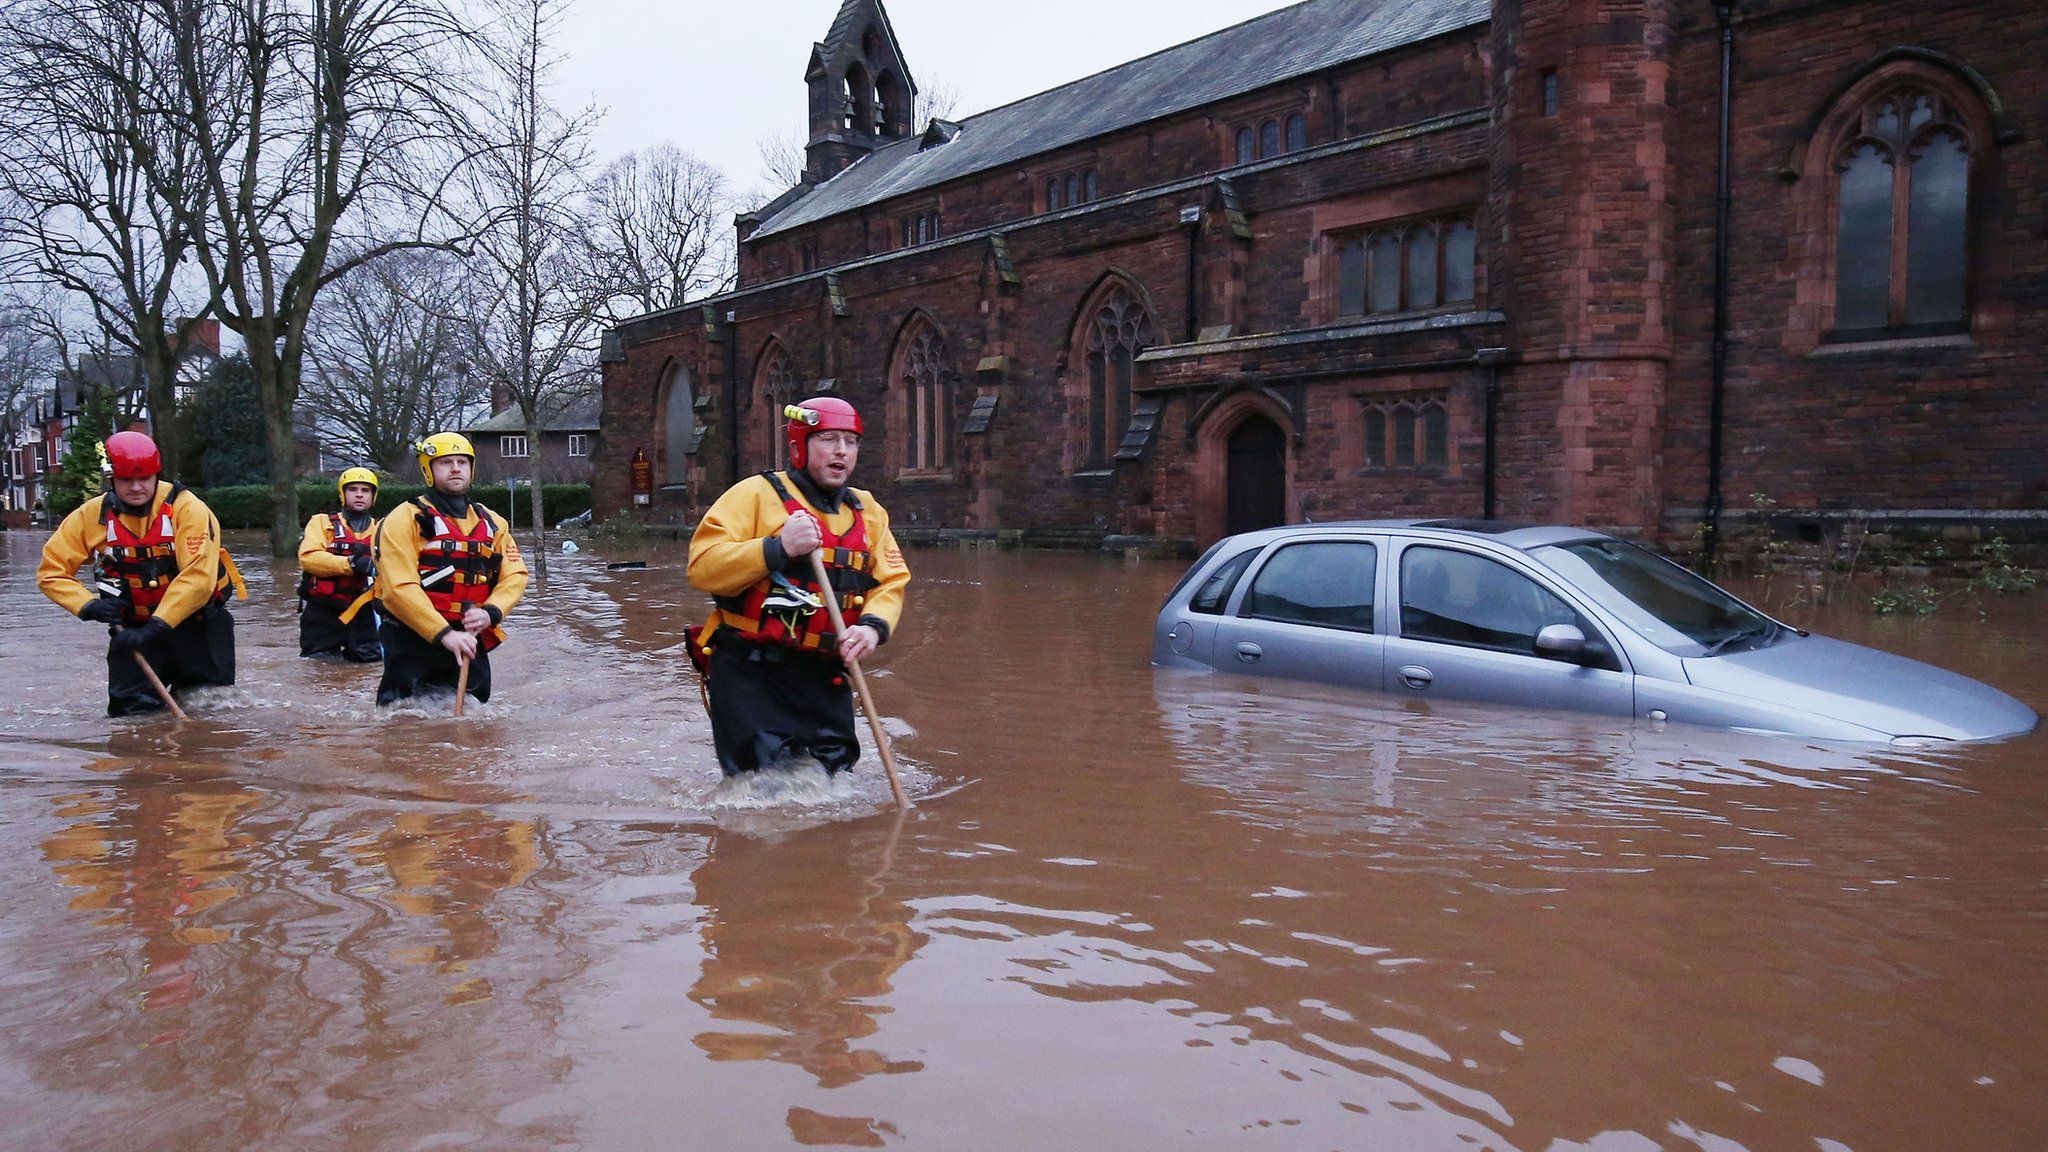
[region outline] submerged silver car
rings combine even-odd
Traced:
[[[2031,731],[2038,717],[2020,701],[1979,682],[1914,660],[1798,631],[1772,619],[1700,577],[1630,542],[1583,529],[1453,519],[1294,525],[1227,537],[1198,560],[1169,595],[1155,626],[1152,663],[1319,681],[1424,699],[1489,701],[1831,739],[1912,743],[2005,737]]]

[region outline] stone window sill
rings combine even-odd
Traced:
[[[1968,333],[1947,334],[1874,339],[1839,343],[1823,343],[1807,354],[1809,359],[1928,350],[1976,349],[1977,344]]]

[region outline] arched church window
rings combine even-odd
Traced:
[[[783,432],[784,428],[783,409],[795,399],[796,383],[789,358],[779,342],[771,342],[759,360],[756,377],[757,395],[765,412],[769,446],[764,458],[773,461],[774,468],[787,467],[787,447]]]
[[[1930,91],[1906,86],[1889,91],[1866,104],[1833,158],[1836,182],[1834,331],[1838,337],[1902,330],[1954,330],[1965,320],[1967,268],[1967,215],[1972,148],[1966,124],[1944,98]]]
[[[1237,164],[1244,164],[1249,163],[1256,159],[1254,130],[1248,126],[1238,129],[1236,134],[1235,151],[1235,159]]]
[[[903,346],[898,375],[903,385],[904,414],[908,433],[905,444],[905,467],[915,471],[935,471],[951,468],[955,462],[955,391],[948,353],[942,336],[930,322],[920,322]]]
[[[1086,337],[1086,368],[1088,376],[1088,438],[1086,464],[1091,469],[1107,468],[1113,458],[1130,418],[1134,363],[1139,353],[1156,342],[1151,320],[1142,303],[1128,290],[1120,286],[1105,296],[1089,318]]]
[[[1290,115],[1286,121],[1286,151],[1291,152],[1298,151],[1307,147],[1307,133],[1305,115],[1298,113]]]
[[[672,367],[666,382],[666,399],[663,407],[664,429],[664,483],[677,484],[684,482],[688,467],[687,457],[694,451],[696,417],[690,375],[685,365],[678,363]]]
[[[1281,154],[1281,131],[1279,123],[1274,120],[1266,120],[1259,127],[1259,159],[1270,158]]]
[[[1063,206],[1060,199],[1061,181],[1056,177],[1048,180],[1046,186],[1046,205],[1047,211],[1057,211]]]

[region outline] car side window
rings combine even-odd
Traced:
[[[1492,649],[1533,655],[1535,635],[1551,624],[1575,624],[1590,637],[1597,635],[1573,608],[1530,578],[1495,560],[1455,550],[1411,545],[1401,555],[1401,630],[1404,637]]]
[[[1191,611],[1209,614],[1220,614],[1241,576],[1260,551],[1256,548],[1252,548],[1225,562],[1203,580],[1190,599],[1189,607]]]
[[[1257,574],[1240,610],[1243,616],[1356,631],[1372,632],[1377,551],[1369,542],[1327,541],[1291,545],[1276,552]]]

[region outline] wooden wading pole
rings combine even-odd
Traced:
[[[188,716],[173,698],[165,685],[140,651],[134,651],[131,655],[161,700],[178,720],[188,720]]]
[[[845,664],[851,674],[858,698],[869,723],[895,799],[900,808],[907,809],[911,804],[901,785],[890,744],[857,660],[845,659]],[[818,584],[836,637],[843,636],[846,630],[836,595],[820,552],[814,549],[810,554],[814,576]]]
[[[467,683],[470,667],[470,659],[459,657],[459,669],[457,687],[457,693],[454,704],[454,716],[460,718],[464,712],[467,690]]]

